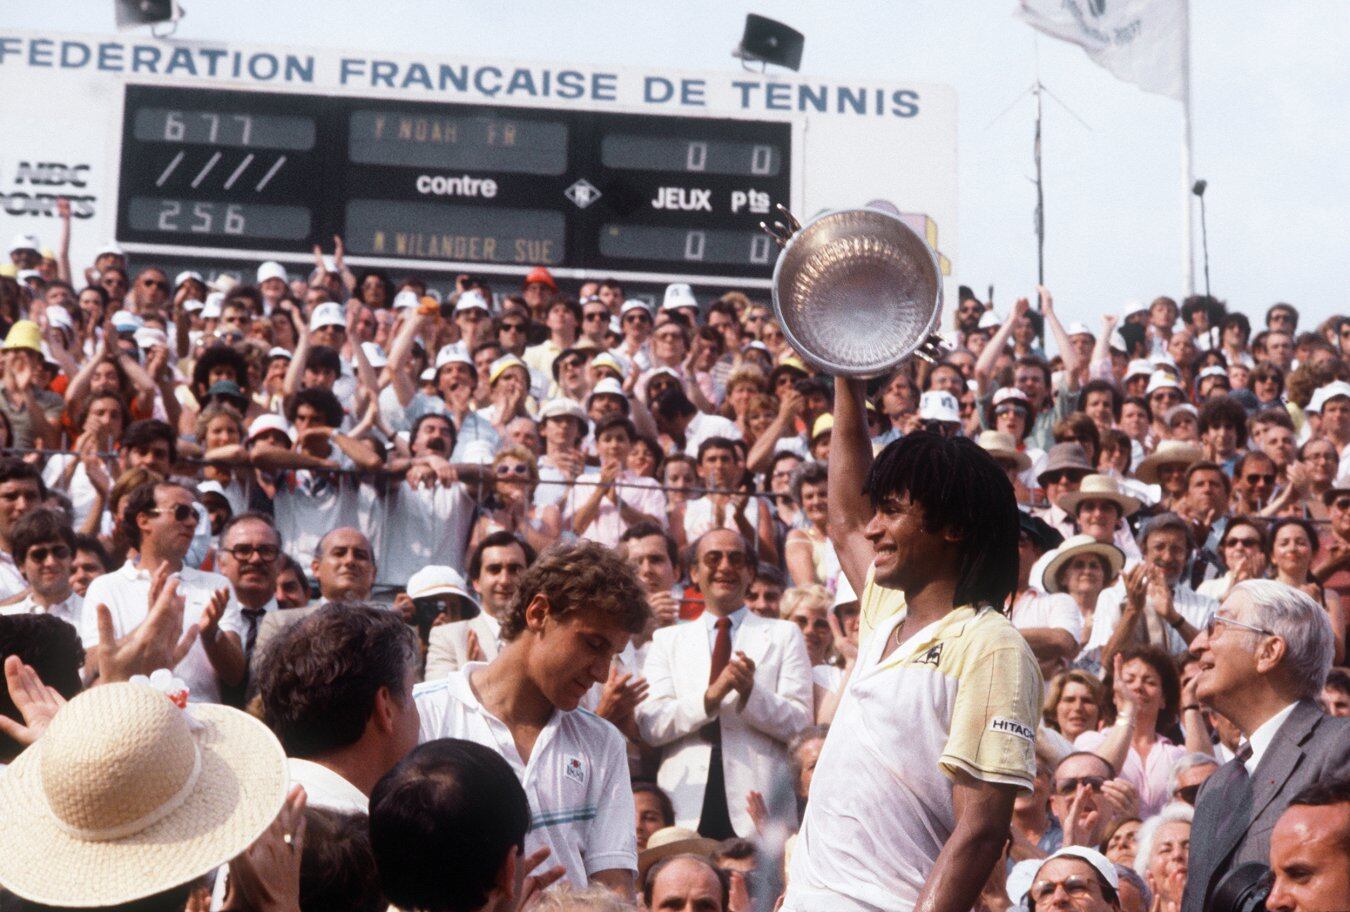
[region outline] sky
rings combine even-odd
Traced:
[[[765,0],[750,6],[714,0],[657,3],[644,0],[327,0],[187,0],[178,38],[415,53],[466,51],[472,57],[703,70],[740,67],[731,57],[748,11],[770,16],[806,33],[803,75],[940,83],[956,88],[959,110],[958,156],[959,248],[954,274],[983,297],[992,283],[1001,313],[1020,295],[1034,295],[1036,264],[1032,146],[1034,101],[1025,93],[1037,76],[1062,104],[1046,99],[1043,150],[1046,203],[1046,278],[1062,316],[1092,324],[1127,301],[1182,294],[1181,104],[1146,93],[1094,65],[1078,47],[1041,35],[1013,17],[1014,0],[812,0]],[[1191,0],[1194,174],[1209,181],[1206,197],[1212,291],[1234,308],[1256,316],[1277,299],[1293,302],[1311,323],[1339,311],[1350,270],[1350,5],[1343,0]],[[5,0],[0,28],[106,33],[114,28],[112,0]],[[0,111],[0,125],[20,112],[9,104]],[[1204,290],[1196,228],[1197,287]]]

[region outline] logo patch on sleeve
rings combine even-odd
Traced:
[[[581,785],[585,785],[586,779],[586,771],[583,762],[579,757],[573,756],[568,756],[565,760],[563,772],[565,777]]]
[[[1009,734],[1029,742],[1034,742],[1035,736],[1034,729],[1016,720],[1002,717],[995,717],[989,722],[988,730],[1005,734]]]

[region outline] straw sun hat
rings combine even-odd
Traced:
[[[236,856],[260,836],[281,810],[287,788],[285,757],[279,742],[262,723],[239,711],[219,705],[197,704],[182,710],[164,693],[144,683],[114,683],[87,690],[62,708],[39,741],[21,754],[0,779],[0,886],[32,902],[67,907],[118,905],[155,894],[198,878]]]

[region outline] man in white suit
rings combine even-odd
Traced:
[[[473,618],[434,627],[430,631],[424,679],[430,681],[444,678],[470,661],[492,661],[499,651],[500,617],[516,593],[520,576],[533,561],[534,552],[515,535],[503,530],[485,536],[471,554],[467,570],[480,598],[482,611]]]
[[[666,748],[657,781],[674,802],[677,824],[716,839],[752,835],[755,829],[746,804],[751,790],[763,790],[789,763],[784,743],[811,722],[812,692],[810,664],[801,632],[789,622],[763,618],[748,611],[744,599],[755,572],[755,562],[742,535],[733,530],[719,529],[705,533],[696,543],[691,575],[705,598],[706,612],[699,619],[656,630],[643,671],[650,688],[648,698],[637,707],[637,724],[645,742]]]

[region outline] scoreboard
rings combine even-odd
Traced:
[[[770,278],[777,248],[758,226],[776,203],[793,200],[791,122],[495,106],[128,84],[125,88],[117,213],[117,238],[169,253],[228,256],[305,255],[339,234],[353,259],[380,265],[513,272],[536,265],[615,276],[712,276],[764,281]]]

